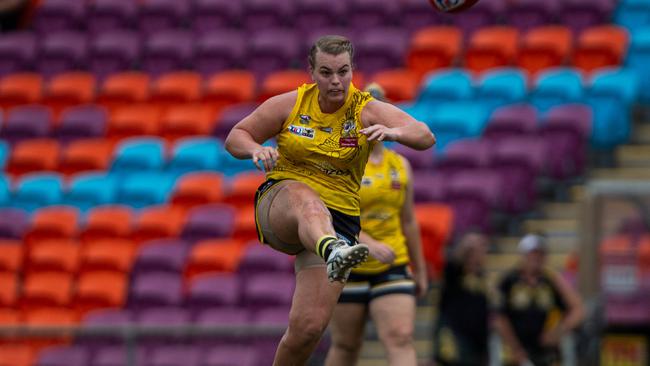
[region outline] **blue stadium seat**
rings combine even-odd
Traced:
[[[7,205],[10,199],[10,184],[9,180],[6,176],[2,175],[0,175],[0,207],[3,207]]]
[[[63,194],[63,180],[61,176],[57,174],[42,174],[41,173],[25,175],[18,183],[17,188],[12,198],[12,206],[30,211],[46,206],[53,205],[61,203]]]
[[[641,28],[632,33],[632,40],[628,51],[627,62],[626,64],[629,69],[636,71],[640,79],[642,85],[650,85],[650,68],[646,65],[650,65],[650,26]],[[641,95],[641,100],[645,103],[650,103],[650,88],[642,88]]]
[[[114,155],[114,159],[111,168],[111,172],[120,173],[132,173],[148,171],[159,171],[163,169],[165,162],[164,154],[165,148],[163,139],[150,137],[152,138],[136,138],[130,139],[122,143],[118,146]]]
[[[116,177],[107,175],[102,173],[89,173],[75,176],[70,184],[68,189],[64,195],[64,204],[74,206],[83,211],[85,211],[99,205],[109,204],[115,202],[116,194],[117,181]]]
[[[168,172],[175,174],[180,174],[197,170],[218,170],[224,157],[225,151],[223,146],[219,140],[210,138],[191,138],[178,141],[174,147],[170,161],[167,167]]]
[[[4,170],[6,166],[6,163],[9,157],[10,152],[9,145],[4,141],[0,141],[0,169]],[[1,125],[1,120],[0,122],[0,127]]]
[[[174,184],[174,178],[168,174],[151,172],[149,173],[135,173],[119,177],[117,192],[117,203],[128,205],[136,208],[140,208],[163,203],[167,201]]]
[[[469,72],[462,69],[449,69],[431,73],[427,75],[423,84],[419,95],[416,102],[417,104],[424,103],[430,103],[465,100],[472,98],[474,92],[472,78]]]
[[[443,151],[449,142],[461,139],[480,136],[487,124],[490,110],[489,105],[476,101],[454,102],[442,104],[433,109],[431,113],[424,121],[436,135],[437,141],[436,148]]]
[[[539,110],[543,112],[547,111],[552,107],[560,104],[573,103],[578,103],[583,101],[584,95],[583,77],[577,69],[567,68],[554,68],[541,73],[537,78],[535,85],[529,96],[530,102]]]
[[[632,32],[635,32],[639,29],[646,26],[650,26],[650,3],[646,0],[624,0],[619,3],[619,5],[615,15],[615,22],[620,25],[625,27]]]
[[[621,112],[626,108],[620,101],[613,99],[607,99],[595,98],[588,100],[588,103],[594,111],[594,117],[592,133],[590,140],[591,145],[595,148],[604,150],[608,150],[628,141],[631,131],[631,120],[629,115]]]
[[[640,92],[641,86],[639,78],[636,72],[628,69],[611,68],[597,72],[592,78],[590,87],[588,92],[589,98],[606,98],[619,100],[628,108],[632,107],[638,100]]]
[[[527,83],[526,76],[521,69],[513,68],[501,68],[486,72],[480,81],[476,91],[476,98],[487,103],[494,108],[508,104],[513,104],[523,101],[527,95]]]

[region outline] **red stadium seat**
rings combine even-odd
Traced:
[[[523,38],[517,58],[517,62],[518,66],[528,71],[532,77],[538,72],[547,68],[564,65],[571,56],[573,39],[571,31],[568,27],[556,25],[532,28]]]
[[[215,240],[210,240],[202,241],[193,246],[185,270],[185,278],[190,281],[200,275],[208,273],[221,272],[234,272],[238,267],[240,261],[243,254],[244,246],[241,241],[230,239],[219,239]]]
[[[34,73],[17,73],[8,75],[0,79],[0,108],[7,109],[20,105],[37,103],[41,101],[43,90],[43,78],[40,74]]]
[[[235,220],[235,227],[233,233],[233,238],[241,241],[246,242],[258,239],[256,227],[255,216],[255,212],[254,207],[251,205],[247,207],[240,208],[237,212]]]
[[[407,55],[407,62],[408,68],[417,74],[420,79],[429,71],[452,66],[459,57],[462,49],[462,33],[459,28],[450,26],[432,26],[420,30],[415,33],[411,40],[410,48]]]
[[[134,230],[132,234],[132,239],[138,243],[149,241],[154,239],[171,238],[177,237],[181,233],[186,217],[184,210],[172,206],[163,205],[146,208],[142,210],[140,214],[136,220]]]
[[[91,170],[105,171],[109,168],[114,146],[110,141],[102,139],[85,139],[72,142],[63,151],[59,165],[59,171],[64,174],[69,175],[85,171],[93,171]]]
[[[25,276],[20,303],[21,308],[26,311],[46,307],[66,307],[70,305],[73,286],[73,277],[70,273],[56,272],[32,272]]]
[[[258,172],[244,172],[235,176],[230,183],[225,197],[223,202],[239,207],[245,207],[250,206],[253,201],[255,193],[258,187],[265,181],[265,177],[264,173]]]
[[[25,241],[28,246],[36,242],[55,238],[68,239],[72,238],[77,234],[78,226],[79,213],[76,208],[68,206],[50,206],[38,210],[34,215],[31,227],[27,232],[25,236]]]
[[[300,70],[286,70],[270,73],[264,80],[257,101],[262,102],[273,96],[294,90],[303,84],[311,83],[312,81],[310,76],[307,72]]]
[[[104,239],[130,238],[132,228],[132,223],[134,216],[133,210],[127,206],[113,205],[115,206],[105,206],[97,207],[89,211],[84,229],[80,232],[80,237],[83,243],[87,243]]]
[[[251,72],[243,70],[234,70],[217,73],[208,79],[204,91],[203,102],[219,110],[228,105],[253,101],[255,95],[256,85],[255,77]]]
[[[2,366],[32,366],[36,359],[36,351],[30,346],[25,344],[16,343],[12,344],[6,344],[0,345],[0,360],[2,360]]]
[[[141,72],[131,71],[115,74],[107,77],[102,86],[99,94],[97,98],[97,102],[112,110],[127,105],[146,102],[149,98],[149,93],[150,75]]]
[[[33,139],[23,141],[17,144],[12,153],[7,168],[7,172],[16,175],[22,175],[28,173],[35,172],[56,170],[59,158],[60,145],[57,140],[44,138],[42,139]]]
[[[8,308],[0,308],[0,326],[14,326],[20,324],[20,320],[18,311],[16,309]]]
[[[471,38],[465,54],[465,67],[477,73],[493,68],[512,64],[517,54],[518,46],[518,31],[515,27],[501,26],[493,26],[481,29],[475,32]]]
[[[136,245],[132,240],[126,239],[100,239],[89,242],[85,244],[81,254],[81,265],[80,272],[97,271],[111,271],[127,273],[131,270],[136,254]]]
[[[30,248],[25,267],[25,272],[29,273],[34,272],[44,272],[48,271],[59,272],[64,272],[73,275],[78,271],[80,262],[80,248],[77,241],[72,239],[51,239],[33,243]]]
[[[222,174],[214,172],[198,172],[185,175],[178,180],[170,201],[172,205],[187,209],[191,208],[197,205],[222,202],[224,194],[224,179]]]
[[[589,72],[602,67],[620,65],[627,51],[629,42],[629,33],[623,27],[612,25],[604,25],[586,29],[579,37],[574,53],[573,58],[574,66],[583,70]]]
[[[419,79],[416,73],[407,69],[397,69],[393,70],[388,70],[379,72],[374,75],[373,81],[381,86],[385,91],[387,99],[393,102],[411,101],[414,100],[418,90],[419,84]]]
[[[0,239],[0,273],[5,272],[15,273],[20,271],[22,267],[23,261],[23,247],[20,241],[16,240]]]
[[[357,88],[361,90],[363,90],[366,84],[366,79],[364,73],[360,71],[357,71],[353,72],[352,84]]]
[[[55,116],[59,116],[61,111],[66,108],[74,105],[85,104],[93,102],[95,98],[96,81],[94,75],[88,72],[77,71],[61,74],[53,77],[46,87],[46,91],[43,99],[43,103],[52,108]],[[56,122],[58,117],[54,117]]]
[[[16,273],[4,272],[0,272],[0,307],[14,307],[17,302],[18,279]]]
[[[82,274],[79,278],[77,289],[74,299],[74,306],[80,319],[90,311],[102,308],[117,308],[125,306],[128,283],[127,274],[118,272],[106,271],[95,271]]]
[[[424,257],[428,265],[428,270],[431,277],[437,278],[441,272],[442,268],[445,246],[451,236],[453,223],[453,211],[448,205],[430,203],[428,204],[417,204],[415,208],[415,212],[418,223],[419,223]]]
[[[73,309],[61,307],[42,307],[34,309],[28,309],[23,311],[24,324],[30,326],[40,326],[38,327],[48,326],[69,327],[77,325],[79,321],[77,314]],[[33,349],[40,350],[46,347],[71,343],[73,337],[67,336],[52,336],[48,338],[35,338],[29,339],[27,344]]]
[[[169,107],[162,119],[160,135],[172,142],[182,137],[197,135],[209,135],[217,118],[215,109],[206,105],[198,104],[186,104]]]
[[[161,75],[156,81],[152,83],[151,89],[150,102],[165,106],[175,104],[190,103],[194,103],[199,101],[201,97],[202,79],[199,73],[188,71],[180,71]]]
[[[107,137],[113,142],[129,137],[143,135],[158,135],[160,131],[160,125],[162,113],[160,107],[145,105],[132,105],[120,107],[116,109],[112,116],[108,126]]]

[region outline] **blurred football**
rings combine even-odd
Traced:
[[[447,13],[456,13],[464,11],[470,8],[480,0],[428,0],[431,4],[436,10]]]

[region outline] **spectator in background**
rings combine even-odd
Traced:
[[[478,232],[469,232],[464,234],[453,249],[445,264],[439,306],[439,315],[434,335],[435,341],[435,354],[437,365],[446,366],[480,366],[487,365],[488,359],[488,301],[486,281],[484,270],[488,241],[486,236]]]
[[[16,30],[21,24],[24,15],[28,8],[30,1],[28,0],[0,0],[0,31],[4,32],[9,31]]]
[[[561,338],[580,324],[584,316],[583,305],[579,296],[559,275],[546,268],[546,243],[543,237],[536,235],[527,235],[519,242],[519,250],[523,259],[517,267],[506,274],[498,286],[497,312],[495,320],[495,326],[511,355],[511,365],[555,366],[561,363],[559,344]]]

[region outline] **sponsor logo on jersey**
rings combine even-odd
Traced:
[[[330,127],[320,127],[319,130],[323,132],[325,132],[331,134],[333,131],[334,130]]]
[[[311,116],[303,114],[301,114],[300,116],[299,114],[300,123],[308,125],[311,119]]]
[[[314,129],[301,126],[291,125],[288,127],[288,131],[293,134],[303,137],[311,139],[313,139],[315,135],[315,133]]]

